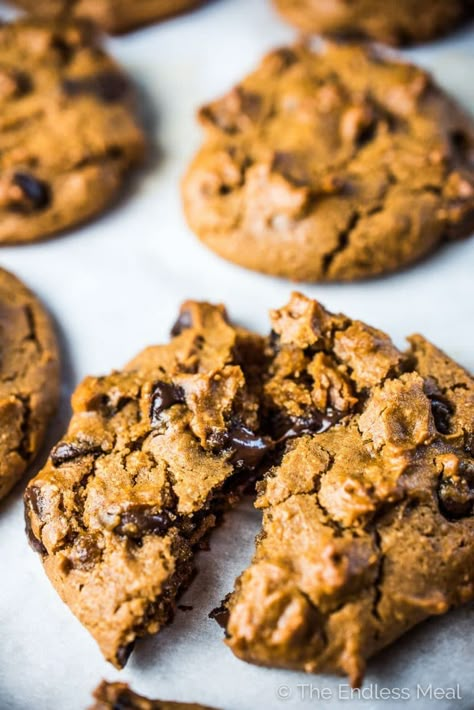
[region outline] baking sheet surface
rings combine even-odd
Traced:
[[[221,94],[256,64],[263,52],[292,38],[294,33],[277,18],[265,0],[217,0],[196,13],[110,41],[110,49],[139,83],[148,105],[148,124],[159,150],[127,199],[106,216],[61,238],[33,246],[1,249],[0,264],[16,273],[39,294],[56,318],[65,348],[64,402],[50,439],[52,444],[67,424],[69,393],[85,374],[102,374],[123,364],[144,346],[165,340],[181,301],[187,298],[226,302],[232,316],[247,327],[268,330],[267,310],[285,303],[293,286],[287,282],[251,273],[226,263],[203,248],[185,226],[179,198],[179,180],[201,137],[193,116],[196,106]],[[234,579],[250,560],[260,517],[247,502],[230,514],[212,539],[211,550],[198,555],[200,573],[181,602],[194,608],[177,614],[175,622],[158,636],[139,643],[125,670],[119,673],[103,660],[94,641],[59,600],[24,537],[20,486],[0,508],[0,710],[82,710],[90,702],[90,692],[102,678],[129,680],[137,691],[156,697],[201,702],[228,710],[303,708],[439,708],[474,709],[474,608],[470,607],[426,623],[370,663],[364,699],[347,701],[349,690],[344,680],[256,668],[237,660],[222,643],[222,630],[206,615],[232,587]],[[474,239],[451,245],[416,267],[394,276],[356,285],[300,286],[307,294],[317,297],[332,310],[340,310],[387,330],[400,346],[407,334],[420,331],[469,369],[474,370]],[[406,53],[427,67],[474,113],[474,28]],[[451,699],[451,687],[459,697]]]

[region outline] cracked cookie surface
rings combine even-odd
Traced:
[[[212,708],[198,704],[169,701],[151,700],[140,695],[131,690],[127,684],[123,683],[111,683],[103,681],[94,692],[95,703],[88,710],[217,710]]]
[[[401,353],[384,333],[357,321],[328,313],[320,304],[295,293],[288,306],[272,314],[273,335],[270,341],[270,364],[263,380],[262,418],[274,422],[276,441],[280,430],[293,433],[280,453],[280,458],[258,486],[257,507],[263,511],[263,523],[252,564],[244,571],[220,613],[226,627],[227,644],[238,657],[256,664],[309,671],[347,673],[355,686],[362,681],[366,660],[420,621],[474,599],[474,381],[468,373],[421,336],[411,336],[409,350]]]
[[[127,0],[14,0],[14,4],[26,10],[36,16],[49,18],[67,17],[71,18],[83,17],[90,18],[105,30],[113,34],[124,33],[144,25],[158,21],[197,8],[208,0],[135,0],[131,2]]]
[[[0,243],[17,243],[35,241],[89,219],[109,206],[118,197],[130,168],[143,161],[144,137],[134,115],[133,97],[128,80],[114,61],[105,54],[91,25],[85,22],[70,23],[21,20],[0,26],[0,102],[2,108],[0,122]]]
[[[419,259],[444,241],[469,235],[474,228],[474,126],[454,102],[443,93],[424,70],[388,57],[379,49],[354,45],[326,43],[317,52],[303,46],[281,49],[266,55],[258,69],[222,98],[202,108],[198,116],[206,131],[204,144],[189,167],[183,181],[183,199],[188,222],[202,241],[224,258],[251,269],[297,280],[316,281],[353,280],[393,271]]]
[[[43,443],[46,428],[56,408],[59,396],[59,351],[53,327],[48,316],[36,298],[15,276],[0,268],[0,321],[1,343],[0,376],[0,418],[2,435],[0,439],[0,498],[4,497],[22,476]]]
[[[25,494],[27,530],[33,547],[40,553],[46,571],[60,596],[94,637],[106,659],[118,667],[124,666],[137,637],[157,632],[172,616],[179,593],[188,585],[194,573],[193,549],[216,522],[216,517],[237,496],[266,452],[266,441],[254,433],[259,429],[259,377],[255,370],[263,351],[263,339],[229,324],[224,308],[190,302],[184,304],[169,344],[147,348],[124,369],[101,378],[87,377],[72,396],[73,416],[65,437],[53,450],[46,466],[30,483]]]
[[[448,33],[464,21],[474,17],[474,3],[469,0],[389,0],[382,3],[378,0],[331,0],[325,3],[318,0],[274,0],[275,5],[285,19],[304,31],[333,35],[371,38],[392,45],[407,45],[418,42],[423,42]]]

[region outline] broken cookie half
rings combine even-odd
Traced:
[[[265,440],[259,436],[259,394],[255,367],[263,353],[263,339],[229,324],[223,307],[191,302],[184,304],[170,344],[147,348],[123,370],[104,377],[87,377],[72,396],[73,416],[65,438],[54,448],[44,469],[30,482],[25,495],[27,529],[33,547],[41,554],[45,570],[61,597],[97,641],[104,656],[117,667],[124,666],[137,637],[156,632],[171,618],[177,597],[193,577],[193,549],[216,522],[216,517],[246,483],[268,449]]]
[[[226,642],[238,657],[256,664],[315,672],[346,672],[355,686],[362,681],[366,659],[422,620],[474,599],[474,381],[467,372],[420,336],[410,337],[410,349],[402,354],[385,334],[360,322],[328,313],[321,305],[295,293],[287,307],[273,313],[269,365],[263,380],[262,417],[273,422],[275,440],[286,432],[278,460],[258,486],[257,507],[264,511],[263,529],[257,539],[255,556],[221,611],[226,629]]]

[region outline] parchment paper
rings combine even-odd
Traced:
[[[101,374],[120,366],[146,345],[165,340],[181,301],[188,297],[226,302],[233,318],[249,327],[268,330],[267,310],[285,303],[293,286],[288,282],[254,274],[228,264],[204,249],[185,226],[179,195],[179,180],[201,137],[193,115],[198,105],[221,94],[256,64],[265,50],[293,38],[293,32],[278,19],[265,0],[216,0],[198,12],[110,41],[110,48],[141,86],[147,102],[150,131],[161,148],[160,157],[151,155],[149,169],[136,181],[132,194],[113,211],[84,228],[40,245],[0,249],[0,264],[14,271],[41,296],[55,317],[63,339],[65,355],[63,408],[49,439],[52,444],[67,424],[69,393],[85,374]],[[222,643],[222,630],[206,615],[233,586],[233,581],[251,557],[260,516],[247,503],[236,509],[213,536],[211,550],[198,555],[200,573],[181,602],[194,608],[177,614],[175,622],[157,637],[139,643],[125,670],[119,673],[103,660],[94,641],[59,599],[24,537],[21,484],[0,508],[0,710],[81,710],[89,704],[90,692],[102,678],[130,680],[136,690],[154,697],[198,701],[227,710],[302,708],[407,708],[472,710],[474,706],[474,609],[470,607],[424,624],[370,663],[365,687],[370,699],[349,702],[345,680],[257,668],[238,661]],[[331,309],[343,311],[388,331],[400,345],[409,333],[420,331],[469,369],[474,370],[474,239],[451,245],[417,266],[391,277],[353,285],[301,286],[307,294],[317,297]],[[473,29],[405,53],[433,70],[438,79],[474,112],[474,33]],[[407,691],[409,699],[395,700],[396,688]],[[448,699],[455,684],[462,699]],[[448,697],[435,699],[440,690]]]

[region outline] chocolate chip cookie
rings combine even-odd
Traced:
[[[94,693],[95,703],[91,706],[89,710],[213,710],[212,708],[192,703],[185,703],[169,701],[150,700],[132,691],[126,683],[111,683],[103,681],[99,686]]]
[[[256,506],[264,512],[263,530],[257,539],[254,561],[237,582],[235,590],[222,609],[229,647],[238,657],[257,664],[315,672],[340,672],[348,674],[354,686],[362,681],[366,659],[422,620],[474,599],[474,380],[468,373],[420,335],[411,336],[409,350],[400,352],[385,333],[343,316],[330,314],[318,303],[295,293],[287,307],[273,313],[268,369],[263,378],[262,420],[271,423],[273,441],[286,441],[260,486]]]
[[[53,327],[48,316],[37,299],[15,276],[0,268],[0,345],[1,349],[0,370],[0,423],[2,434],[0,441],[0,498],[4,497],[22,476],[42,444],[47,426],[56,408],[59,395],[59,351]]]
[[[196,8],[205,3],[207,0],[135,0],[131,2],[127,0],[76,0],[72,2],[68,0],[14,0],[15,4],[36,16],[50,18],[65,17],[87,17],[91,19],[108,32],[115,34],[123,33],[144,25],[164,19]]]
[[[463,22],[474,16],[474,3],[470,0],[392,0],[386,0],[382,3],[378,0],[332,0],[325,2],[318,0],[274,0],[275,5],[285,19],[306,32],[310,32],[357,37],[367,37],[393,45],[406,45],[429,40],[447,33]]]
[[[0,243],[18,243],[35,241],[84,221],[101,212],[116,199],[131,168],[142,161],[144,149],[144,137],[134,115],[134,106],[130,84],[115,62],[104,53],[96,33],[88,23],[49,23],[30,19],[0,26],[0,99],[1,107],[0,130]]]
[[[217,515],[234,500],[241,486],[245,488],[268,448],[259,434],[259,361],[263,355],[263,339],[229,324],[224,308],[191,302],[184,304],[169,344],[147,348],[123,370],[104,377],[87,377],[72,396],[73,416],[65,438],[54,448],[44,469],[30,482],[25,495],[27,529],[32,545],[40,554],[47,573],[61,597],[95,638],[104,656],[118,668],[124,666],[137,637],[158,632],[172,615],[178,595],[190,582],[194,572],[193,549],[215,524]]]
[[[198,116],[206,131],[204,144],[190,166],[183,182],[184,207],[190,226],[207,246],[228,260],[254,270],[298,280],[312,281],[355,280],[396,270],[419,259],[445,241],[467,236],[474,230],[474,125],[458,106],[440,90],[424,70],[389,57],[379,49],[348,44],[324,44],[318,52],[302,45],[275,51],[264,58],[259,68],[221,99],[202,108]]]

